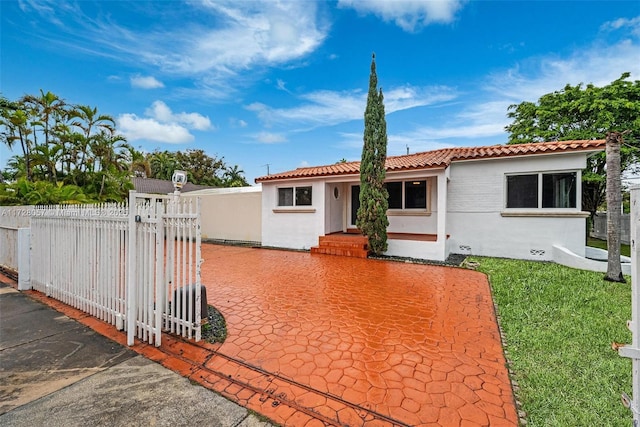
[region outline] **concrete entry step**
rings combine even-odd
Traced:
[[[343,256],[361,258],[368,258],[369,251],[365,249],[343,249],[339,248],[317,247],[311,247],[311,254],[322,254]]]
[[[319,246],[313,247],[311,249],[311,253],[320,254],[324,254],[362,258],[366,258],[369,254],[367,237],[356,234],[341,234],[332,234],[319,237]]]

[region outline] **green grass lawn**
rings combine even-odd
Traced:
[[[587,246],[598,248],[606,250],[607,248],[607,241],[605,240],[596,239],[591,237],[588,237],[587,242]],[[630,245],[621,244],[621,255],[630,257]]]
[[[631,394],[631,361],[618,355],[611,347],[612,342],[631,343],[631,334],[625,325],[631,314],[631,296],[630,285],[603,281],[603,274],[572,269],[557,264],[492,258],[473,258],[479,265],[478,270],[488,274],[506,340],[506,349],[520,389],[518,395],[527,414],[528,426],[631,426],[633,414],[620,403],[620,392]]]

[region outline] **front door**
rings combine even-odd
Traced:
[[[345,186],[342,184],[327,184],[327,193],[328,209],[329,216],[326,225],[327,229],[324,231],[327,233],[342,232],[344,228],[345,209],[344,205],[347,198],[345,193],[344,195],[344,190]]]
[[[352,185],[351,188],[351,199],[350,222],[350,226],[356,227],[357,212],[360,206],[359,196],[360,192],[360,185]]]

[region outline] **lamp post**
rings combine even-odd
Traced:
[[[174,195],[179,195],[181,190],[183,187],[187,182],[187,174],[185,171],[179,170],[175,170],[172,176],[172,181],[174,188]]]

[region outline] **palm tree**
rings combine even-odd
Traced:
[[[35,151],[39,146],[43,145],[49,148],[49,144],[56,144],[55,137],[55,129],[57,125],[67,114],[67,105],[64,100],[50,92],[45,93],[40,89],[40,96],[27,95],[22,98],[22,103],[29,119],[29,125],[32,129],[33,133],[33,150]],[[46,168],[45,175],[51,178],[55,175],[55,170],[51,170],[51,164],[47,164],[43,166]],[[45,139],[42,144],[38,144],[38,128]]]
[[[604,280],[616,282],[626,282],[622,273],[620,257],[620,234],[621,212],[622,193],[621,188],[621,168],[620,149],[623,138],[623,134],[619,132],[608,132],[606,138],[606,153],[607,187],[606,191],[607,201],[607,237],[608,259],[607,272]]]
[[[19,140],[25,162],[25,170],[27,180],[31,180],[31,157],[32,141],[28,138],[32,131],[28,126],[28,117],[24,109],[20,107],[20,104],[14,104],[16,108],[3,108],[0,112],[0,123],[4,128],[2,135],[2,139],[7,146],[11,149],[17,140]]]
[[[227,167],[224,173],[225,182],[224,183],[226,187],[237,187],[248,186],[248,184],[244,176],[243,177],[244,171],[239,168],[237,164],[232,167]]]
[[[155,151],[148,155],[147,158],[150,164],[151,170],[151,174],[153,178],[170,180],[175,170],[183,169],[181,164],[177,158],[176,154],[166,151],[161,152]]]
[[[32,165],[38,176],[36,178],[56,183],[58,176],[57,166],[62,158],[63,148],[60,144],[52,144],[46,145],[40,145],[34,148],[32,155]]]
[[[7,166],[5,170],[8,171],[10,177],[14,180],[21,178],[26,179],[27,175],[27,172],[25,158],[24,156],[15,155],[10,158],[7,162]]]
[[[141,176],[146,178],[151,176],[151,166],[148,160],[144,154],[140,151],[136,150],[133,146],[129,145],[128,147],[129,153],[128,159],[130,167],[130,172],[132,176]]]
[[[110,134],[102,130],[97,134],[92,136],[90,147],[93,158],[92,172],[105,171],[112,167],[119,171],[129,169],[126,163],[128,150],[125,138],[119,135]]]
[[[99,114],[96,107],[92,108],[84,105],[75,106],[70,112],[71,124],[80,129],[83,139],[76,142],[82,142],[78,147],[79,151],[78,166],[83,171],[89,170],[89,166],[86,162],[89,155],[88,151],[92,146],[94,141],[103,131],[105,135],[113,136],[115,133],[115,121],[112,116],[108,115]]]
[[[60,117],[66,114],[66,102],[56,95],[50,92],[45,93],[40,89],[40,96],[27,95],[21,100],[34,119],[31,123],[32,127],[41,126],[45,139],[44,144],[48,145],[50,141],[51,131]]]

